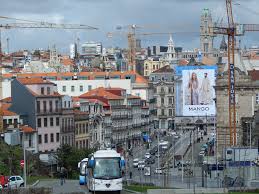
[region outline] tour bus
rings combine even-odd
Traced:
[[[87,178],[86,180],[87,174],[87,168],[88,158],[85,158],[78,163],[79,173],[80,171],[79,179],[79,183],[80,185],[84,185],[87,184]]]
[[[88,182],[87,184],[89,192],[94,191],[108,192],[112,191],[114,193],[120,193],[122,189],[122,178],[125,166],[125,162],[123,156],[122,156],[114,150],[108,149],[106,150],[101,150],[97,151],[89,156],[88,165],[88,174],[87,178]]]

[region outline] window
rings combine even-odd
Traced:
[[[62,91],[65,92],[66,92],[66,86],[62,86]]]
[[[39,114],[40,110],[40,101],[37,101],[37,111]]]
[[[153,65],[153,70],[155,70],[155,65]]]
[[[165,88],[161,87],[161,93],[164,93],[164,89]]]
[[[71,92],[74,92],[75,88],[75,86],[71,86]]]
[[[83,92],[83,87],[84,86],[80,85],[80,92]]]
[[[68,103],[68,108],[71,108],[71,105],[69,100]]]
[[[43,126],[41,124],[41,118],[38,118],[37,121],[37,126],[39,127]]]
[[[47,118],[44,118],[44,127],[47,127]]]
[[[42,144],[42,135],[38,135],[38,143],[41,144]]]
[[[161,103],[163,106],[164,102],[164,98],[161,98]]]
[[[44,137],[44,142],[47,143],[48,143],[48,134],[45,134]]]
[[[56,100],[55,103],[55,109],[57,113],[58,110],[58,100]]]
[[[16,180],[20,181],[18,180],[23,180],[21,178],[17,176],[16,179]]]
[[[54,126],[54,120],[51,116],[50,121],[50,126]]]
[[[52,110],[53,105],[52,101],[49,101],[49,112],[52,112],[53,108]]]
[[[43,101],[43,111],[46,112],[47,112],[47,110],[46,101]]]
[[[47,95],[50,95],[50,87],[47,87]]]
[[[51,133],[50,140],[53,144],[54,141],[54,135],[55,134]]]
[[[168,89],[169,94],[170,93],[172,92],[171,87],[168,88]]]
[[[59,126],[59,117],[56,117],[56,126]]]
[[[44,87],[41,87],[41,94],[44,95]]]
[[[172,109],[169,109],[169,116],[172,116]]]
[[[92,86],[90,85],[88,85],[88,91],[92,90]]]
[[[64,102],[64,108],[68,107],[67,106],[67,104],[65,100]]]
[[[256,104],[259,104],[259,93],[257,93],[256,96]]]
[[[59,133],[56,133],[56,142],[59,142]]]
[[[173,104],[172,103],[172,98],[170,96],[169,101],[169,105]]]
[[[161,109],[161,114],[162,116],[166,114],[164,114],[164,109]]]

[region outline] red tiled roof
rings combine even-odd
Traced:
[[[12,98],[10,97],[6,97],[8,98],[1,99],[0,102],[5,103],[12,103]]]
[[[16,76],[18,78],[24,78],[28,77],[35,78],[54,77],[56,77],[57,80],[60,80],[62,76],[67,76],[71,77],[75,75],[80,76],[86,76],[91,80],[95,79],[96,76],[119,76],[121,80],[122,79],[126,79],[126,76],[135,76],[135,82],[138,83],[148,83],[148,80],[144,78],[144,77],[133,71],[129,71],[123,72],[118,71],[114,72],[108,72],[110,73],[104,72],[86,72],[74,73],[70,72],[60,73],[13,73],[3,74],[3,78],[11,78],[14,76]]]
[[[37,131],[29,126],[25,125],[26,126],[20,126],[20,129],[25,133],[33,133]]]
[[[28,85],[41,84],[49,84],[53,85],[55,84],[47,80],[45,80],[42,78],[18,78],[17,80],[24,85]]]
[[[70,66],[75,64],[73,60],[65,58],[61,60],[61,63],[66,66]]]
[[[3,116],[17,116],[17,114],[8,110],[3,110]]]
[[[102,97],[108,99],[124,99],[120,96],[116,95],[111,92],[107,91],[105,88],[101,87],[91,90],[88,92],[79,96],[81,98],[87,98],[91,97],[93,99],[92,97]]]

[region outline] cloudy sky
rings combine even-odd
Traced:
[[[102,41],[105,47],[114,46],[126,47],[126,35],[122,32],[118,32],[111,38],[106,37],[108,32],[115,32],[118,25],[123,26],[134,24],[144,27],[139,32],[179,32],[174,34],[174,39],[176,46],[181,46],[186,49],[199,48],[199,36],[200,16],[203,8],[207,8],[211,9],[214,21],[226,21],[225,4],[225,0],[0,0],[0,15],[22,19],[60,23],[85,24],[100,28],[98,31],[60,30],[47,30],[37,29],[33,30],[23,29],[3,30],[2,37],[3,47],[6,51],[6,39],[10,38],[10,50],[12,51],[23,48],[25,49],[46,48],[50,45],[56,44],[60,51],[64,52],[68,50],[69,44],[74,42],[78,36],[81,42],[90,41]],[[259,15],[259,0],[235,0],[234,11],[235,20],[240,23],[259,23],[258,19]],[[143,46],[158,44],[165,45],[168,40],[168,36],[146,36],[141,37]],[[242,43],[248,47],[252,45],[259,45],[259,32],[246,34],[246,37],[242,38]],[[16,21],[8,20],[0,19],[0,23],[12,23]]]

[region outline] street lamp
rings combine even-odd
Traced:
[[[24,166],[23,170],[24,178],[24,186],[26,189],[27,185],[27,176],[26,171],[27,171],[26,156],[26,148],[30,146],[28,146],[29,144],[29,142],[24,140],[23,143],[23,147],[24,161]],[[25,138],[25,133],[24,135],[23,133],[24,137],[22,138]]]

